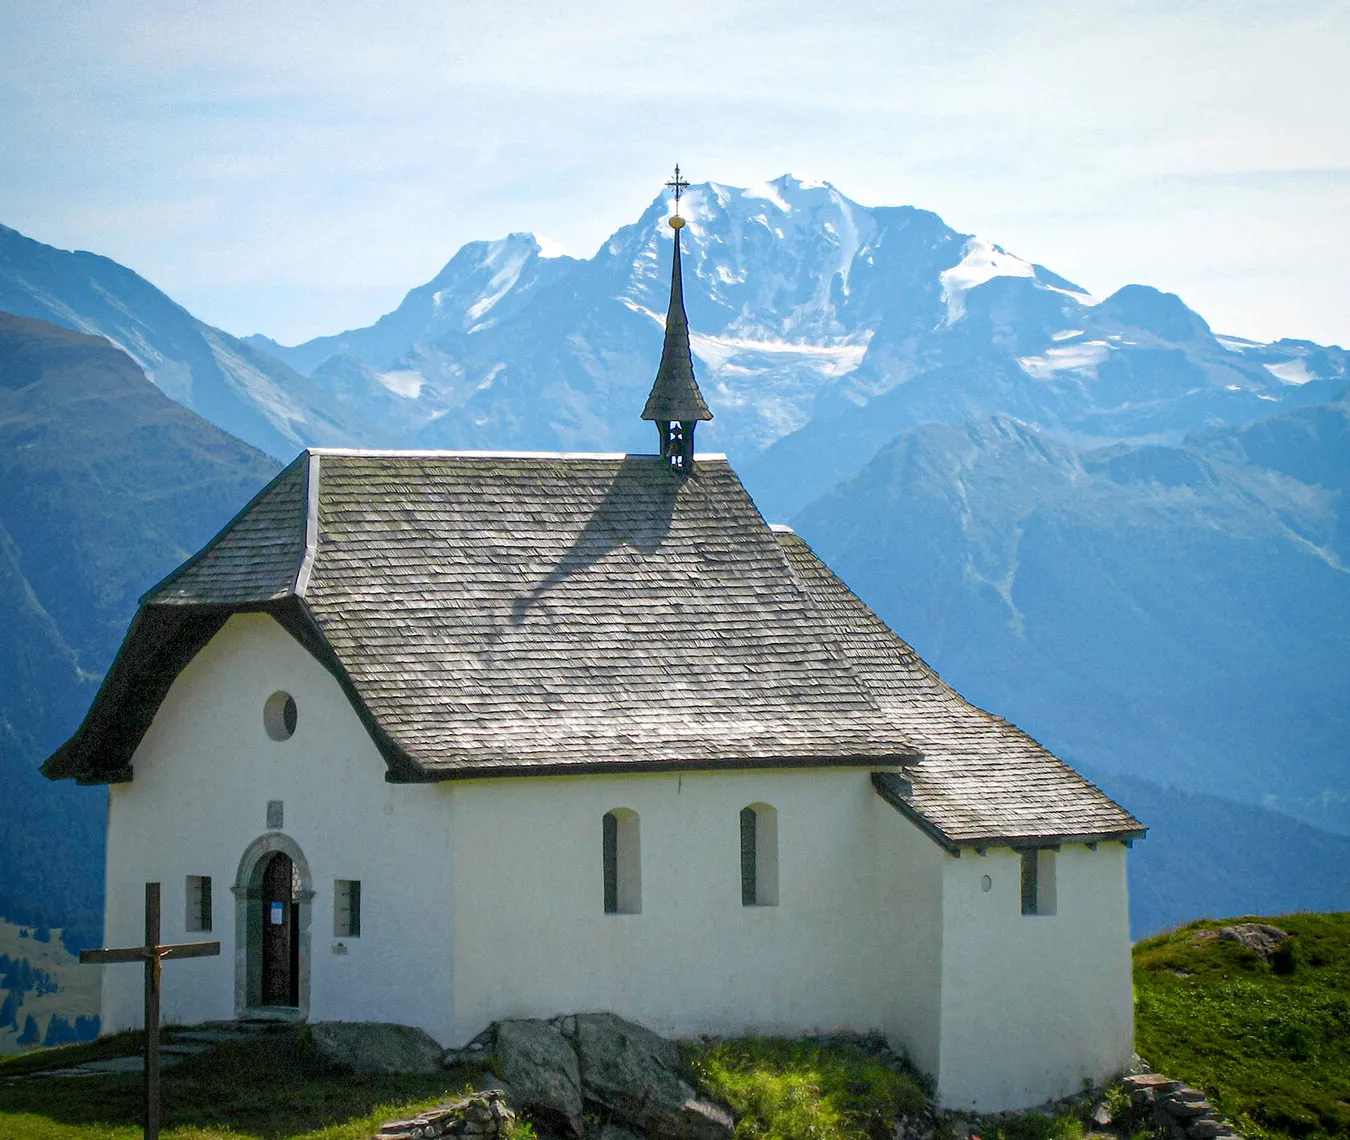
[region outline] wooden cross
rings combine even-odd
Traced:
[[[158,1140],[160,1121],[160,1080],[159,1036],[161,968],[163,960],[220,955],[220,942],[207,942],[160,945],[161,921],[160,883],[145,884],[145,944],[137,947],[80,951],[79,962],[102,964],[143,962],[145,974],[144,987],[145,1031],[144,1064],[144,1140]]]

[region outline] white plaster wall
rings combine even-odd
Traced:
[[[112,788],[109,806],[107,946],[140,943],[144,881],[163,882],[165,940],[219,939],[221,957],[167,963],[162,1011],[169,1022],[233,1017],[235,1008],[235,906],[230,892],[244,848],[266,833],[266,801],[284,801],[286,833],[306,854],[316,892],[311,929],[310,1019],[389,1020],[421,1026],[444,1044],[461,1044],[494,1019],[606,1008],[668,1033],[879,1029],[939,1079],[943,1102],[987,1109],[1030,1104],[1124,1067],[1132,1046],[1132,1014],[1124,848],[1067,847],[1057,856],[1057,914],[1021,916],[1018,856],[1003,848],[953,859],[874,793],[868,771],[833,769],[483,780],[426,785],[388,785],[384,764],[334,679],[269,616],[237,614],[178,677],[134,758],[135,779]],[[601,817],[620,806],[641,816],[642,912],[603,914]],[[740,903],[739,810],[754,802],[777,809],[780,905],[746,908]],[[103,1026],[109,1032],[141,1023],[140,970],[105,967]],[[333,954],[333,880],[362,881],[362,935]],[[204,874],[213,879],[215,924],[210,936],[185,931],[185,876]],[[300,722],[292,740],[275,743],[263,729],[262,705],[277,688],[296,697]]]
[[[390,1020],[420,1026],[443,1042],[451,1035],[452,1014],[449,826],[447,802],[441,786],[388,785],[383,761],[334,679],[269,616],[236,614],[177,678],[133,759],[134,780],[112,787],[109,808],[106,945],[133,945],[142,942],[144,882],[162,881],[165,941],[220,940],[219,958],[173,961],[164,966],[162,1010],[166,1022],[235,1016],[235,907],[231,889],[244,848],[266,833],[266,802],[284,801],[284,832],[302,848],[313,877],[310,1020]],[[142,1023],[141,970],[135,966],[105,966],[102,1016],[105,1033]],[[344,940],[346,955],[333,954],[334,879],[362,881],[362,935]],[[185,930],[185,876],[212,876],[215,929],[208,935]],[[273,742],[263,728],[265,698],[280,688],[292,693],[298,706],[297,731],[289,741]]]
[[[903,1046],[920,1070],[937,1076],[939,1064],[943,935],[943,864],[952,857],[875,793],[863,820],[877,854],[876,936],[881,952],[881,976],[877,986],[882,1029],[893,1046]]]
[[[936,1033],[936,1004],[916,991],[937,984],[934,899],[941,883],[929,884],[927,905],[913,905],[916,879],[934,870],[933,846],[876,796],[866,771],[835,769],[486,780],[458,784],[450,790],[454,878],[455,1040],[462,1043],[496,1018],[608,1009],[667,1033],[764,1031],[795,1033],[830,1028],[882,1029],[905,1039]],[[641,816],[642,913],[603,913],[601,817],[613,808],[630,808]],[[745,908],[740,899],[739,810],[750,803],[770,804],[778,813],[779,905]],[[928,1008],[926,1028],[900,1027],[908,1014]]]
[[[1082,845],[1065,846],[1056,856],[1056,914],[1027,916],[1021,914],[1020,857],[1009,849],[991,849],[985,858],[967,850],[958,860],[947,856],[944,871],[942,1004],[939,1096],[945,1105],[989,1110],[1027,1106],[1080,1090],[1084,1076],[1097,1082],[1126,1068],[1133,1048],[1133,1013],[1125,847],[1110,842],[1093,851]],[[980,890],[984,874],[993,879],[990,892]]]

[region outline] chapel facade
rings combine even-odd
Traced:
[[[219,938],[222,956],[179,962],[162,996],[165,1019],[187,1022],[237,1017],[396,1021],[421,1027],[447,1046],[463,1044],[494,1019],[607,1009],[668,1034],[879,1030],[935,1077],[944,1104],[988,1110],[1034,1104],[1125,1069],[1133,1047],[1126,852],[1141,823],[1013,725],[961,699],[787,528],[767,526],[724,457],[694,453],[695,427],[712,416],[695,380],[683,300],[678,203],[665,346],[644,417],[658,426],[656,455],[305,450],[213,540],[146,595],[82,728],[45,763],[47,776],[109,785],[106,937],[112,946],[137,938],[143,883],[164,883],[164,939]],[[108,970],[102,994],[105,1033],[138,1026],[142,1012],[135,971]]]

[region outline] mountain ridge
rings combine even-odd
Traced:
[[[103,336],[133,359],[164,394],[277,458],[288,458],[308,443],[349,444],[361,439],[361,432],[329,396],[293,369],[222,331],[203,323],[132,270],[96,253],[58,250],[0,225],[0,311],[42,320],[76,331]]]
[[[10,493],[0,498],[0,608],[6,632],[0,644],[0,779],[8,797],[0,821],[0,913],[13,921],[64,927],[67,938],[92,943],[102,929],[103,791],[44,780],[38,764],[78,726],[145,588],[202,544],[278,468],[274,462],[167,398],[148,381],[132,359],[105,340],[34,319],[0,313],[0,482]]]

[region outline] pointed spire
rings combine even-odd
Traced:
[[[661,444],[661,455],[679,470],[687,470],[692,466],[694,428],[697,422],[713,418],[701,394],[694,376],[687,317],[683,300],[680,232],[685,223],[679,212],[679,200],[688,183],[682,180],[677,164],[674,179],[666,185],[674,189],[675,213],[668,221],[674,232],[671,288],[662,355],[655,381],[640,418],[657,423]]]

